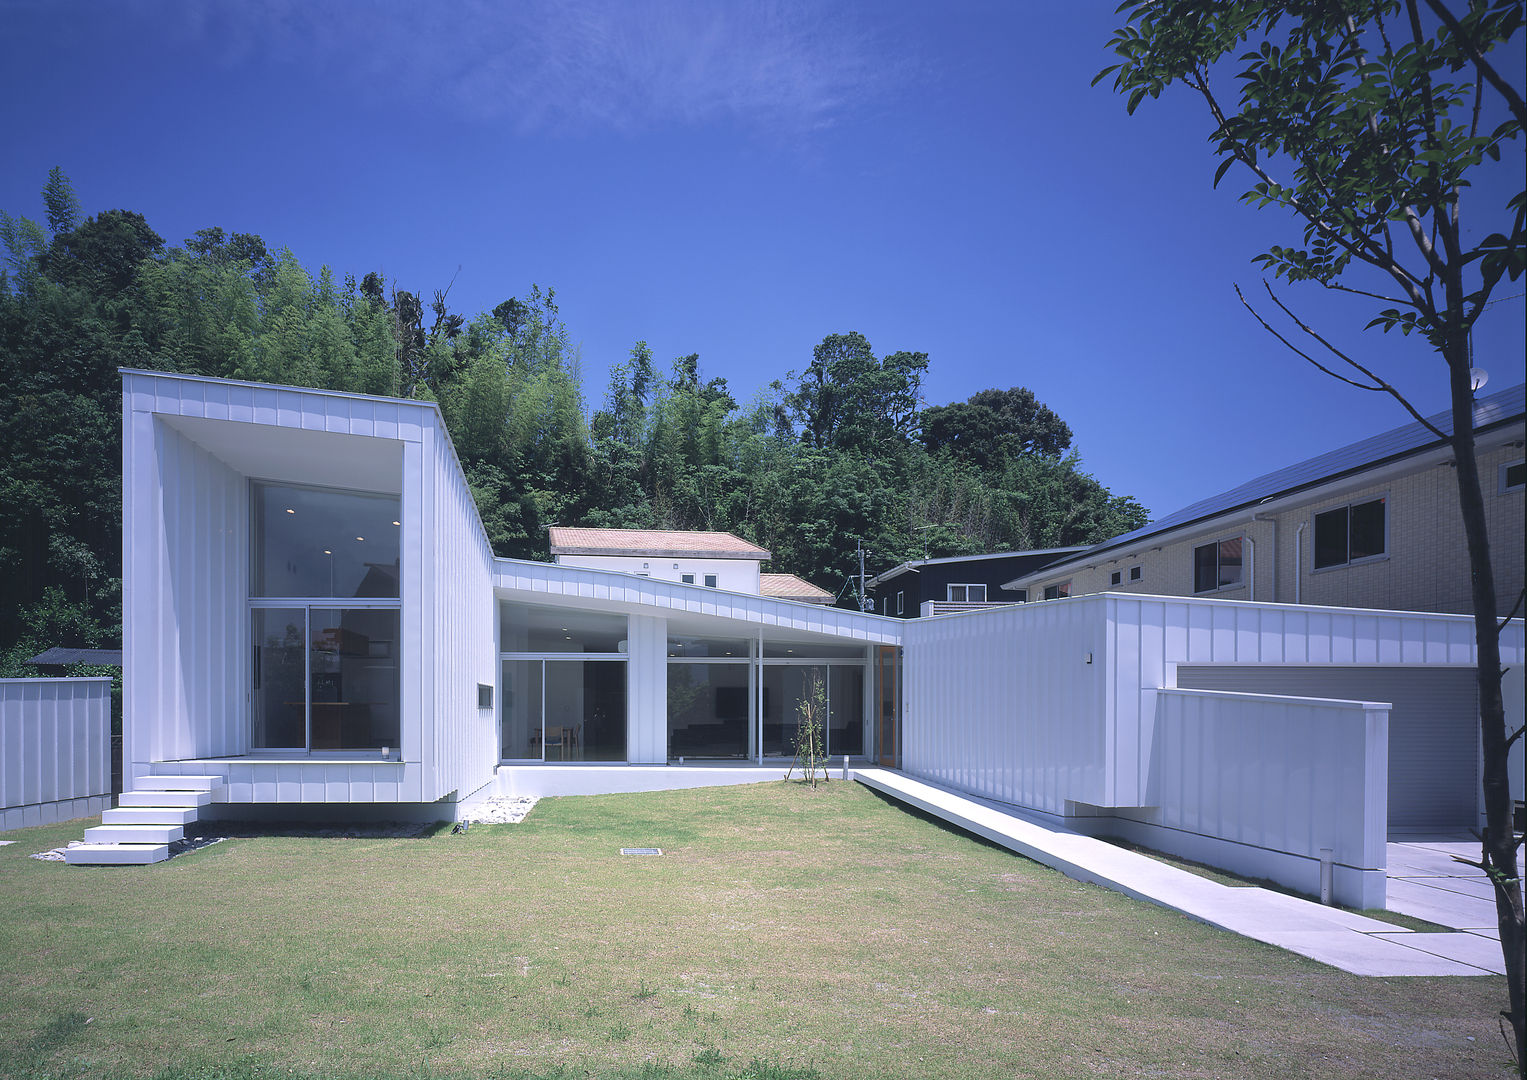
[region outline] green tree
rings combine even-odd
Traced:
[[[801,428],[801,439],[814,448],[856,449],[873,452],[886,443],[904,442],[915,434],[922,380],[928,366],[927,353],[898,352],[877,360],[867,339],[858,332],[828,335],[814,350],[812,361],[796,379],[796,386],[785,401]]]
[[[984,468],[1001,468],[1006,459],[1025,454],[1060,455],[1070,446],[1071,432],[1068,426],[1026,387],[1015,387],[1008,390],[989,389],[978,392],[965,402],[931,407],[922,412],[920,438],[930,451],[946,449],[956,458]]]
[[[1207,107],[1218,166],[1215,183],[1238,165],[1253,176],[1243,200],[1257,207],[1279,206],[1304,226],[1299,244],[1271,247],[1254,260],[1275,277],[1340,290],[1378,304],[1368,327],[1422,333],[1436,351],[1451,395],[1452,435],[1432,429],[1451,445],[1472,579],[1487,823],[1479,863],[1493,881],[1518,1067],[1527,1067],[1527,1004],[1523,988],[1527,954],[1507,763],[1510,744],[1523,733],[1506,734],[1502,697],[1497,598],[1474,439],[1470,336],[1503,276],[1515,281],[1527,265],[1527,191],[1518,191],[1501,207],[1467,202],[1470,177],[1520,137],[1527,115],[1520,92],[1493,65],[1495,50],[1516,38],[1524,20],[1522,0],[1471,0],[1456,13],[1441,0],[1346,0],[1318,3],[1295,0],[1129,0],[1128,21],[1109,42],[1121,62],[1105,70],[1131,110],[1175,83],[1188,87]],[[1295,318],[1314,343],[1311,354],[1278,335],[1301,356],[1354,387],[1392,395],[1421,422],[1420,412],[1369,366],[1341,352]],[[1222,89],[1229,79],[1239,86],[1238,98]]]

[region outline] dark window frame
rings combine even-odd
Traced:
[[[1193,548],[1193,590],[1195,596],[1246,587],[1245,536],[1241,533],[1232,535],[1222,536],[1202,544],[1195,544]],[[1238,559],[1233,561],[1226,558],[1226,545],[1234,544],[1238,550]],[[1204,573],[1209,570],[1213,571],[1213,584],[1205,584]],[[1236,567],[1236,577],[1226,580],[1227,567]],[[1213,557],[1212,566],[1207,560],[1206,552]]]
[[[1387,493],[1322,508],[1311,515],[1311,572],[1323,572],[1387,559],[1389,555],[1389,530],[1388,497]],[[1374,551],[1373,514],[1375,506],[1379,511],[1377,547]],[[1358,528],[1363,528],[1363,543],[1354,544],[1354,534]],[[1360,512],[1365,520],[1359,523],[1354,521]],[[1339,537],[1331,535],[1331,529],[1340,529]],[[1335,550],[1339,538],[1340,552]]]

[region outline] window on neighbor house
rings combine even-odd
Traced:
[[[1346,565],[1385,556],[1387,548],[1387,518],[1385,497],[1328,509],[1314,515],[1314,569],[1321,569]]]
[[[1113,571],[1110,576],[1110,585],[1115,586],[1120,585],[1122,581],[1122,571]]]
[[[715,574],[706,574],[704,577],[704,586],[710,588],[716,588],[718,585],[718,576]]]
[[[692,573],[686,573],[681,575],[681,582],[687,584],[693,585],[695,582],[695,575]]]
[[[1521,490],[1527,485],[1527,461],[1521,460],[1501,465],[1499,469],[1499,478],[1498,489],[1500,494]]]
[[[1072,582],[1069,580],[1058,584],[1046,586],[1044,590],[1044,599],[1049,600],[1069,597],[1070,595]]]
[[[896,615],[904,615],[905,605],[904,591],[898,591],[896,598]]]
[[[1209,592],[1240,585],[1243,580],[1243,537],[1237,536],[1194,547],[1194,593]]]
[[[1142,567],[1138,566],[1133,566],[1129,572],[1129,580],[1132,582],[1137,582],[1141,580],[1143,576]]]
[[[949,584],[946,591],[947,600],[953,602],[986,602],[986,584]]]

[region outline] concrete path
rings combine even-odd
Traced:
[[[1352,973],[1371,976],[1502,975],[1504,967],[1497,942],[1480,933],[1426,934],[1411,932],[1395,925],[1261,888],[1225,886],[1151,858],[1059,826],[1035,815],[970,797],[885,769],[856,769],[851,775],[863,784],[1073,877],[1178,911],[1193,919],[1289,950]],[[1432,878],[1447,879],[1448,853],[1431,849],[1400,853],[1411,868]],[[1438,889],[1436,885],[1401,879],[1401,888]],[[1471,900],[1458,886],[1444,890]]]

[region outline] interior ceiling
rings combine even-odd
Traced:
[[[196,417],[160,415],[158,419],[197,444],[236,471],[248,477],[380,493],[401,495],[403,442],[391,439]]]

